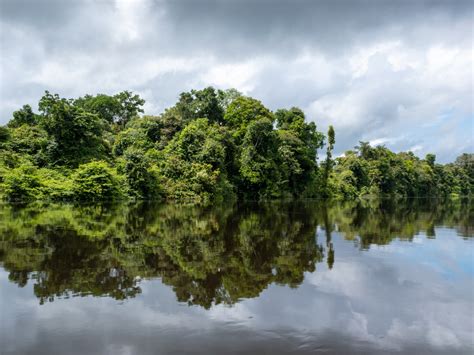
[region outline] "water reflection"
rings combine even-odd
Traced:
[[[375,244],[390,244],[395,238],[410,241],[422,230],[430,238],[435,238],[435,226],[451,226],[463,238],[473,237],[473,204],[458,202],[445,202],[441,204],[431,200],[413,200],[403,204],[387,201],[341,204],[324,204],[315,202],[244,204],[203,209],[199,207],[142,203],[130,205],[99,206],[45,205],[38,204],[20,207],[7,205],[0,206],[0,262],[9,274],[8,279],[21,287],[33,282],[35,295],[41,304],[60,298],[90,295],[111,297],[118,300],[134,297],[141,292],[140,280],[160,277],[164,284],[171,286],[179,301],[201,306],[207,309],[217,304],[233,304],[242,299],[256,297],[272,283],[297,287],[303,282],[305,272],[315,272],[318,263],[326,263],[329,270],[337,266],[337,251],[332,240],[334,230],[353,242],[356,248],[366,249]]]

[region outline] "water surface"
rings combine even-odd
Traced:
[[[241,204],[208,208],[158,204],[142,204],[98,206],[52,205],[0,206],[0,354],[155,354],[324,353],[469,354],[474,351],[474,212],[471,203],[414,200],[401,203],[389,201],[341,204],[316,202]]]

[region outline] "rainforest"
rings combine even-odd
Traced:
[[[39,101],[37,113],[29,104],[18,109],[6,126],[0,126],[0,197],[8,201],[48,200],[53,201],[166,200],[202,204],[225,200],[253,200],[314,198],[351,199],[362,197],[422,197],[471,196],[474,191],[474,154],[463,153],[452,163],[438,164],[433,153],[420,158],[411,152],[392,152],[383,145],[372,146],[367,142],[358,142],[353,149],[337,157],[332,156],[337,134],[331,125],[325,134],[317,129],[317,117],[308,118],[302,110],[296,107],[271,111],[258,100],[244,95],[234,89],[222,90],[207,88],[181,93],[175,105],[156,116],[143,114],[145,101],[138,95],[126,90],[115,95],[96,94],[70,99],[46,91]]]

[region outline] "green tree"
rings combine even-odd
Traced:
[[[276,134],[273,129],[273,125],[271,120],[267,118],[260,118],[260,119],[252,121],[247,126],[245,135],[242,141],[240,159],[240,172],[242,177],[241,190],[252,197],[267,197],[278,196],[280,192],[278,186],[280,180],[277,162],[277,153],[278,143]]]
[[[34,166],[28,165],[23,165],[17,168],[9,170],[4,177],[2,187],[5,199],[12,201],[26,201],[36,199],[41,197],[40,186],[41,188],[41,183],[36,171],[37,170]]]
[[[306,123],[303,111],[298,108],[294,107],[289,110],[281,109],[275,112],[278,139],[279,165],[282,180],[280,184],[280,188],[284,188],[292,195],[297,196],[301,194],[316,183],[317,165],[317,149],[321,148],[323,143],[323,135],[317,131],[316,126],[314,122]]]
[[[0,127],[0,147],[1,147],[8,141],[10,137],[10,133],[7,127],[1,126]]]
[[[223,112],[225,112],[231,103],[241,96],[243,96],[242,93],[235,89],[231,88],[232,89],[222,90],[218,90],[218,93],[217,93],[219,101],[220,106]]]
[[[271,112],[259,101],[250,97],[240,96],[232,101],[227,108],[224,116],[225,124],[232,130],[234,135],[238,141],[237,143],[240,143],[247,131],[247,126],[252,122],[257,121],[262,119],[266,119],[273,123],[274,118]]]
[[[142,155],[147,150],[153,147],[153,143],[148,138],[145,131],[141,129],[132,128],[128,128],[121,131],[115,136],[115,140],[112,148],[113,152],[116,156],[120,156],[124,154],[128,148],[138,149],[142,151]]]
[[[215,123],[211,124],[207,119],[201,118],[191,122],[169,143],[164,151],[164,157],[161,168],[165,182],[165,189],[171,198],[178,198],[185,195],[187,200],[196,197],[204,202],[225,192],[232,193],[233,189],[228,180],[226,167],[231,164],[234,158],[231,138],[226,129]],[[198,197],[201,193],[203,198]]]
[[[75,199],[83,201],[109,201],[121,198],[123,194],[122,184],[115,171],[104,161],[94,161],[80,165],[74,173],[72,177],[73,183],[73,194]]]
[[[322,180],[322,192],[323,196],[327,197],[331,194],[328,188],[328,181],[333,167],[332,152],[334,148],[335,140],[335,133],[334,129],[331,124],[328,129],[327,140],[326,159],[324,165]]]
[[[435,164],[436,156],[437,155],[431,154],[427,154],[425,158],[425,159],[429,166],[433,168]]]
[[[472,196],[474,192],[474,154],[463,154],[450,164],[437,164],[434,154],[427,154],[423,160],[411,152],[394,153],[384,146],[372,146],[367,142],[359,142],[359,146],[336,159],[332,157],[335,141],[334,127],[330,126],[327,134],[326,157],[318,167],[318,150],[324,146],[324,135],[318,131],[315,122],[307,122],[304,112],[296,107],[272,112],[256,99],[244,96],[234,89],[222,90],[207,88],[182,93],[175,105],[156,116],[142,116],[144,100],[127,90],[115,95],[88,95],[75,99],[67,99],[46,92],[39,102],[39,115],[27,105],[15,112],[7,127],[0,127],[0,195],[4,196],[8,186],[3,184],[10,175],[9,184],[19,191],[23,185],[25,193],[19,192],[15,198],[73,199],[71,181],[78,176],[77,166],[93,161],[106,161],[111,167],[108,172],[121,181],[129,197],[137,199],[153,199],[162,194],[165,198],[205,203],[236,195],[244,198],[257,199],[291,197],[328,197],[351,199],[366,195],[399,197],[414,196]],[[20,167],[29,167],[24,181],[16,179]],[[27,193],[28,179],[39,182],[38,186],[30,185],[39,192]],[[84,191],[83,199],[102,199],[94,192],[88,198]]]
[[[117,122],[120,118],[119,116],[121,112],[121,105],[119,101],[116,97],[103,94],[97,94],[96,96],[86,95],[75,100],[74,101],[74,105],[81,108],[86,111],[92,113],[96,114],[100,117],[106,121],[111,124]]]
[[[145,102],[140,96],[129,91],[124,91],[112,96],[103,94],[99,94],[95,96],[89,95],[79,98],[73,101],[74,105],[83,109],[84,111],[96,114],[101,118],[111,124],[114,123],[118,125],[118,127],[123,128],[126,124],[140,113],[144,112],[142,108]]]
[[[223,117],[223,110],[220,104],[218,93],[213,87],[208,87],[201,90],[192,90],[188,92],[181,93],[179,102],[175,105],[182,114],[185,120],[188,121],[199,118],[206,118],[212,123],[222,123]]]
[[[73,105],[72,100],[68,100],[46,92],[39,102],[39,108],[42,113],[40,120],[40,125],[48,134],[50,138],[50,143],[46,149],[50,165],[63,165],[76,166],[80,163],[95,159],[104,157],[107,152],[107,147],[102,136],[104,129],[104,122],[98,115],[86,111]]]
[[[14,112],[13,115],[13,119],[8,122],[8,127],[12,128],[16,128],[21,126],[22,125],[26,124],[27,125],[33,125],[37,124],[38,120],[38,115],[34,114],[30,105],[24,105],[21,109]]]
[[[138,199],[153,200],[160,197],[161,190],[159,184],[159,179],[157,171],[151,165],[148,159],[144,156],[142,152],[138,150],[129,149],[125,153],[124,157],[126,162],[125,165],[124,170],[128,186],[129,195]]]
[[[46,166],[48,158],[46,154],[46,150],[50,141],[47,132],[39,126],[32,126],[24,124],[15,129],[11,129],[11,138],[9,144],[9,148],[13,151],[21,154],[24,156],[29,156],[32,161],[38,166]]]
[[[119,103],[119,109],[117,117],[114,121],[123,128],[128,122],[139,114],[144,112],[142,107],[146,102],[140,96],[129,91],[123,91],[113,96]]]

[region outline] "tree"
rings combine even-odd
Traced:
[[[305,120],[305,116],[303,111],[297,107],[293,107],[288,110],[284,109],[280,109],[275,112],[276,124],[277,128],[281,129],[298,131],[303,124]]]
[[[137,199],[152,200],[159,198],[161,191],[159,184],[159,180],[157,172],[151,165],[148,159],[144,156],[142,151],[130,149],[125,152],[125,167],[124,169],[127,182],[129,195]]]
[[[19,153],[31,155],[35,155],[47,146],[48,142],[48,136],[46,131],[41,128],[37,126],[30,126],[25,124],[15,129],[11,129],[10,140],[10,148],[14,151]]]
[[[126,124],[140,113],[144,112],[142,108],[145,102],[140,96],[129,91],[124,91],[112,96],[103,94],[99,94],[95,96],[89,95],[79,98],[73,101],[74,105],[83,109],[84,111],[96,114],[101,118],[111,124],[115,124],[122,129],[126,126]]]
[[[252,122],[257,121],[262,119],[266,119],[273,123],[274,118],[271,112],[259,101],[249,97],[239,96],[230,103],[225,113],[224,118],[225,123],[232,131],[237,140],[237,143],[240,143],[246,133],[248,125]]]
[[[72,177],[73,183],[73,194],[75,199],[83,201],[109,201],[118,199],[123,196],[123,192],[122,185],[115,171],[104,161],[94,161],[80,165]]]
[[[473,179],[474,179],[474,155],[473,153],[467,154],[469,153],[464,153],[459,156],[456,159],[454,164],[458,167],[462,169]]]
[[[360,141],[358,146],[355,147],[356,150],[359,154],[361,158],[368,160],[374,159],[375,158],[374,149],[370,146],[369,142]]]
[[[335,131],[331,125],[327,131],[326,156],[318,164],[318,150],[324,146],[325,135],[318,131],[315,122],[308,122],[303,111],[296,107],[271,111],[258,100],[243,95],[234,89],[223,91],[208,87],[182,93],[175,105],[156,116],[142,116],[144,100],[127,90],[115,95],[98,94],[69,99],[48,92],[40,99],[38,115],[27,104],[15,112],[7,127],[0,127],[0,195],[23,196],[38,199],[70,200],[75,198],[97,200],[111,198],[111,194],[102,190],[102,185],[121,183],[119,190],[134,199],[154,199],[160,197],[198,203],[208,203],[237,195],[244,199],[327,197],[354,199],[364,195],[397,197],[404,196],[472,196],[474,192],[474,155],[466,153],[457,158],[454,163],[437,164],[435,154],[428,154],[423,159],[410,152],[393,152],[384,146],[372,146],[367,142],[360,142],[354,150],[334,159]],[[25,179],[18,176],[23,166]],[[81,185],[72,193],[73,184]],[[89,195],[86,191],[89,187],[94,190]]]
[[[316,126],[314,122],[306,123],[303,111],[298,108],[294,107],[289,110],[283,109],[277,110],[275,113],[277,133],[279,140],[279,146],[278,150],[280,155],[281,189],[285,186],[290,194],[296,196],[300,195],[312,185],[314,185],[317,171],[317,149],[321,148],[323,143],[323,135],[317,131]]]
[[[277,162],[277,138],[273,129],[273,125],[271,120],[267,118],[259,118],[261,119],[251,121],[248,125],[241,145],[240,164],[240,171],[242,178],[241,190],[253,196],[277,196],[279,192],[277,184],[280,180]]]
[[[133,148],[137,150],[141,150],[143,155],[148,149],[153,148],[153,142],[149,140],[144,130],[131,127],[119,132],[115,138],[113,148],[113,152],[116,156],[120,156],[124,154],[128,148]]]
[[[323,186],[322,191],[323,196],[329,196],[330,192],[328,189],[328,183],[329,177],[333,167],[332,154],[335,142],[335,133],[334,129],[331,124],[328,129],[328,135],[327,133],[328,140],[326,152],[326,159],[324,165],[323,177],[322,186]]]
[[[36,114],[34,114],[30,105],[24,105],[21,109],[14,112],[13,115],[13,119],[8,122],[8,127],[12,128],[16,128],[21,126],[22,125],[26,124],[27,125],[33,125],[37,124],[37,122],[38,118]]]
[[[142,108],[145,102],[140,96],[129,91],[124,91],[117,94],[113,96],[119,103],[119,109],[117,117],[114,121],[123,128],[131,119],[135,117],[140,113],[144,112]]]
[[[176,107],[186,122],[199,118],[206,118],[212,123],[222,123],[224,110],[220,104],[218,93],[213,87],[208,87],[201,90],[192,90],[189,92],[184,92],[180,94],[180,98],[176,106]]]
[[[22,165],[21,167],[10,170],[4,178],[4,181],[2,185],[2,189],[6,198],[11,201],[26,201],[35,199],[40,197],[40,189],[41,183],[36,173],[36,167],[29,165]]]
[[[10,136],[10,133],[7,127],[1,126],[0,127],[0,147],[9,140]]]
[[[121,104],[116,97],[103,94],[97,94],[96,96],[86,95],[75,100],[74,101],[74,105],[79,107],[88,112],[96,114],[100,117],[106,121],[111,124],[117,122],[120,118],[119,116],[121,112]]]
[[[425,158],[425,159],[429,166],[433,168],[435,164],[436,156],[437,155],[431,154],[427,154]]]
[[[218,96],[219,104],[223,112],[225,112],[231,103],[241,96],[243,96],[242,93],[235,89],[231,88],[232,89],[222,90],[218,90]]]
[[[104,121],[96,114],[91,113],[73,105],[72,100],[60,98],[57,94],[53,95],[46,91],[45,95],[41,99],[39,103],[39,108],[42,115],[39,121],[41,126],[48,134],[51,140],[46,149],[50,165],[62,165],[77,166],[79,163],[104,157],[107,152],[106,145],[102,137],[104,129]]]
[[[233,193],[233,187],[227,179],[227,168],[233,161],[233,148],[231,138],[226,129],[216,123],[212,124],[204,117],[190,122],[167,146],[164,151],[164,156],[161,167],[164,178],[164,190],[170,198],[196,199],[200,202],[207,202],[213,198]]]

